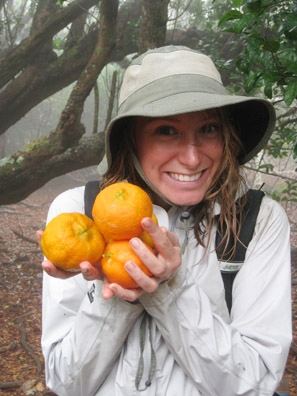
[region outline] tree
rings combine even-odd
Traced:
[[[99,5],[99,19],[88,27],[88,32],[84,34],[87,19],[86,12],[94,6],[93,13],[97,2],[93,0],[76,0],[62,7],[50,0],[38,1],[29,37],[25,38],[21,43],[13,47],[0,64],[0,83],[4,89],[0,94],[0,133],[3,133],[39,102],[72,82],[77,80],[55,130],[2,160],[0,164],[0,203],[11,203],[19,201],[44,184],[52,178],[70,171],[98,163],[104,154],[103,133],[84,138],[85,129],[80,120],[84,103],[95,83],[101,70],[112,60],[122,60],[125,55],[138,50],[136,43],[121,31],[116,31],[119,2],[115,0],[100,0]],[[168,0],[141,3],[128,1],[121,6],[122,18],[117,26],[122,27],[129,23],[136,23],[140,15],[139,8],[142,6],[148,18],[143,18],[142,35],[143,42],[155,32],[157,46],[165,40],[166,26],[166,18],[165,11]],[[53,43],[54,36],[67,26],[69,30],[62,54],[58,56],[54,50]],[[161,24],[158,13],[150,14],[153,2],[156,10],[162,10]],[[150,40],[150,45],[154,45],[154,38]],[[155,26],[155,21],[152,17],[158,20]]]
[[[257,89],[257,94],[266,94],[282,108],[282,124],[297,117],[295,112],[288,113],[280,89],[285,78],[294,87],[294,75],[288,76],[288,66],[285,73],[278,74],[279,79],[270,85],[263,84],[264,78],[275,78],[272,60],[263,62],[267,54],[278,56],[270,31],[281,30],[289,50],[295,46],[295,27],[296,13],[294,8],[294,18],[287,22],[291,9],[289,0],[275,2],[266,0],[234,0],[235,7],[228,12],[228,5],[222,0],[117,0],[57,0],[25,0],[21,3],[11,0],[3,0],[0,5],[0,15],[2,22],[0,33],[2,39],[0,71],[0,147],[2,153],[8,128],[16,125],[32,109],[66,87],[70,93],[56,126],[38,136],[29,144],[0,160],[0,205],[18,202],[53,178],[69,172],[99,163],[104,153],[104,132],[90,134],[82,121],[83,107],[93,88],[96,95],[97,115],[99,106],[97,85],[99,76],[103,70],[110,70],[111,90],[109,109],[101,122],[102,128],[111,116],[118,86],[120,71],[126,67],[131,58],[126,56],[144,51],[148,48],[165,44],[185,45],[209,54],[214,60],[230,90],[241,92],[245,86],[247,93]],[[282,59],[283,64],[294,64],[296,50],[283,52]],[[282,129],[282,136],[286,136],[286,149],[292,147],[291,139],[294,134],[287,133],[288,129]],[[277,150],[281,140],[276,136],[271,149]],[[96,132],[98,128],[98,119],[94,119],[91,129]],[[274,27],[269,26],[270,12],[274,17]],[[218,19],[222,12],[226,13],[218,26]],[[262,34],[262,46],[256,45]],[[245,16],[252,12],[248,24]],[[265,172],[270,164],[262,164]],[[277,17],[277,11],[286,20]],[[292,98],[290,89],[286,95]]]

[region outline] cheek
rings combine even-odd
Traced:
[[[138,159],[141,164],[142,165],[146,164],[146,165],[155,163],[159,163],[163,161],[161,160],[166,157],[167,153],[166,147],[146,141],[147,142],[139,142],[139,140],[136,144],[136,150]]]
[[[207,152],[208,157],[211,158],[216,167],[219,167],[223,160],[224,149],[223,148],[223,142],[220,140],[215,143],[210,145],[209,146],[205,152],[206,154]]]

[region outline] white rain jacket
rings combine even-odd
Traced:
[[[115,298],[104,300],[101,294],[101,281],[86,282],[80,274],[66,280],[59,280],[44,274],[43,299],[43,324],[42,345],[45,361],[47,385],[59,396],[135,396],[233,396],[237,395],[254,396],[271,396],[282,377],[291,341],[291,311],[289,226],[286,214],[279,204],[264,196],[253,237],[247,252],[246,260],[234,281],[232,310],[229,316],[224,296],[224,287],[214,246],[215,228],[211,237],[211,245],[206,255],[204,247],[198,246],[191,228],[180,268],[170,280],[161,284],[155,293],[144,295],[134,304]],[[84,212],[83,187],[70,190],[58,196],[49,209],[48,221],[61,212]],[[171,208],[167,214],[162,208],[154,207],[160,225],[164,225],[179,236],[181,245],[185,239],[185,224],[180,219],[179,208]]]

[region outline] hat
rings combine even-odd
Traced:
[[[161,117],[223,107],[228,107],[244,146],[244,150],[238,158],[240,163],[244,164],[257,154],[267,143],[275,125],[275,112],[271,103],[267,100],[251,97],[231,95],[227,92],[222,83],[221,77],[212,60],[204,54],[183,46],[167,46],[150,50],[135,59],[126,70],[123,80],[119,97],[119,107],[117,116],[110,121],[106,133],[106,152],[107,166],[109,166],[112,160],[114,144],[118,144],[121,130],[119,121],[127,117],[136,116]]]

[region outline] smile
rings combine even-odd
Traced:
[[[191,182],[195,181],[199,179],[202,173],[201,171],[200,173],[193,175],[186,175],[175,173],[169,173],[170,176],[174,179],[178,181],[185,182]]]

